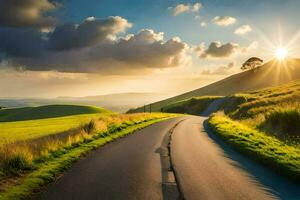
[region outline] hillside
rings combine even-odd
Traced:
[[[300,181],[300,101],[300,80],[299,80],[276,86],[270,87],[250,92],[237,93],[226,97],[212,96],[204,96],[189,98],[189,99],[173,103],[163,107],[163,111],[167,112],[186,113],[190,114],[203,115],[203,110],[221,99],[221,103],[218,107],[219,111],[211,115],[207,122],[214,133],[237,150],[256,161],[260,162],[271,169],[280,174],[287,176],[296,181]]]
[[[206,86],[186,93],[151,104],[151,111],[160,111],[162,107],[178,101],[184,100],[196,96],[225,96],[240,92],[257,90],[265,87],[276,86],[293,80],[300,79],[300,59],[290,59],[282,63],[280,63],[274,60],[267,63],[255,70],[247,71],[230,76],[229,77]],[[130,110],[130,112],[143,112],[144,107],[141,107],[136,109]],[[149,105],[147,105],[145,110],[149,111]]]
[[[74,115],[87,114],[106,113],[111,111],[109,111],[99,107],[88,106],[72,105],[47,105],[49,106],[29,107],[18,108],[6,109],[1,109],[0,112],[0,122],[20,121],[25,120],[43,119],[48,118],[61,117]]]
[[[116,112],[124,112],[133,107],[135,107],[153,102],[169,97],[170,96],[166,94],[154,93],[114,93],[116,94],[97,95],[93,96],[77,97],[69,97],[47,98],[49,99],[41,98],[16,98],[12,99],[10,98],[6,98],[0,99],[0,105],[8,108],[25,107],[31,107],[48,105],[57,104],[66,104],[87,105],[100,106]]]
[[[222,96],[201,96],[199,97],[193,97],[189,99],[176,102],[166,106],[162,107],[162,112],[175,113],[185,113],[189,114],[198,115],[204,111],[213,101],[223,98]]]
[[[224,110],[224,113],[232,119],[237,120],[249,126],[257,128],[273,134],[284,136],[288,135],[291,136],[300,136],[300,126],[298,125],[300,122],[300,80],[296,81],[292,81],[278,86],[270,87],[250,92],[237,93],[226,97],[214,96],[204,96],[189,98],[189,99],[169,104],[169,105],[162,107],[163,112],[184,113],[199,115],[208,105],[208,104],[217,99],[223,98],[223,102],[219,109],[220,110]]]

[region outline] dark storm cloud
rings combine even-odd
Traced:
[[[0,26],[15,27],[26,27],[47,28],[52,26],[55,22],[55,18],[50,16],[46,16],[46,13],[55,9],[56,9],[57,5],[47,0],[0,0]]]
[[[42,39],[41,34],[41,33],[35,30],[29,29],[7,28],[0,28],[0,52],[5,55],[9,57],[11,56],[32,57],[38,56],[44,52],[46,48],[46,41]]]
[[[72,24],[59,26],[54,31],[47,34],[42,33],[37,30],[6,28],[0,28],[0,52],[11,65],[35,71],[43,71],[54,70],[64,72],[97,72],[115,74],[122,74],[128,72],[140,71],[146,68],[163,68],[179,66],[187,60],[186,52],[188,45],[176,38],[165,41],[163,37],[163,33],[156,33],[152,30],[142,30],[135,35],[131,34],[123,38],[116,36],[120,33],[125,31],[131,24],[121,17],[111,17],[102,20],[91,18],[87,19],[79,25]]]
[[[84,47],[96,45],[101,43],[108,42],[115,39],[117,33],[124,32],[128,28],[132,26],[126,19],[116,16],[117,17],[109,17],[106,19],[97,19],[90,17],[85,20],[79,25],[71,23],[66,24],[56,27],[54,31],[49,38],[50,48],[60,50],[64,50]]]

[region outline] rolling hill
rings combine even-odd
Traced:
[[[87,105],[100,106],[116,112],[126,112],[128,109],[160,100],[171,96],[167,94],[155,93],[113,93],[115,94],[97,95],[93,96],[77,97],[67,97],[47,98],[49,99],[43,98],[4,98],[0,99],[0,106],[11,108],[31,107],[58,104],[66,104]]]
[[[107,113],[111,111],[98,107],[89,106],[71,105],[47,105],[49,106],[29,107],[18,108],[6,109],[1,109],[0,112],[0,122],[20,121],[27,120],[42,119],[67,116],[85,114]]]
[[[235,93],[246,91],[251,91],[267,87],[273,86],[277,86],[281,84],[286,83],[293,80],[300,79],[300,59],[289,59],[284,62],[280,62],[273,60],[256,69],[243,72],[230,76],[229,77],[206,86],[183,94],[160,101],[151,104],[151,111],[160,111],[162,107],[166,106],[175,102],[184,100],[192,97],[199,96],[209,96],[213,95],[218,96],[224,96],[231,95]],[[127,112],[143,112],[145,107],[138,107],[140,108],[133,109]],[[146,111],[149,111],[150,105],[146,105]]]

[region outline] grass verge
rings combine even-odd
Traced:
[[[0,145],[14,142],[34,139],[50,135],[54,135],[58,133],[67,132],[71,130],[71,129],[75,129],[93,119],[97,119],[104,115],[110,115],[110,113],[100,113],[98,114],[86,114],[69,116],[44,119],[28,120],[24,121],[6,122],[0,122]]]
[[[26,199],[29,195],[38,190],[44,185],[54,180],[58,174],[62,172],[72,165],[71,164],[90,151],[116,139],[130,134],[137,130],[141,129],[145,127],[158,122],[176,116],[174,115],[160,115],[156,116],[154,116],[145,118],[138,120],[133,120],[124,122],[119,124],[115,126],[113,125],[108,128],[107,131],[101,131],[96,133],[91,137],[84,137],[80,140],[51,153],[45,158],[40,162],[35,163],[34,169],[15,180],[7,186],[1,189],[0,194],[0,199],[3,200],[13,199],[16,200]]]
[[[240,123],[232,120],[225,116],[215,114],[210,117],[208,122],[213,131],[220,136],[227,142],[239,151],[246,154],[250,157],[260,162],[269,167],[275,171],[279,173],[287,176],[300,183],[300,151],[299,146],[289,145],[282,141],[272,136],[270,136],[264,133]]]

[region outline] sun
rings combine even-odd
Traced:
[[[280,47],[276,49],[275,54],[276,58],[279,60],[284,60],[288,55],[288,50],[285,48]]]

